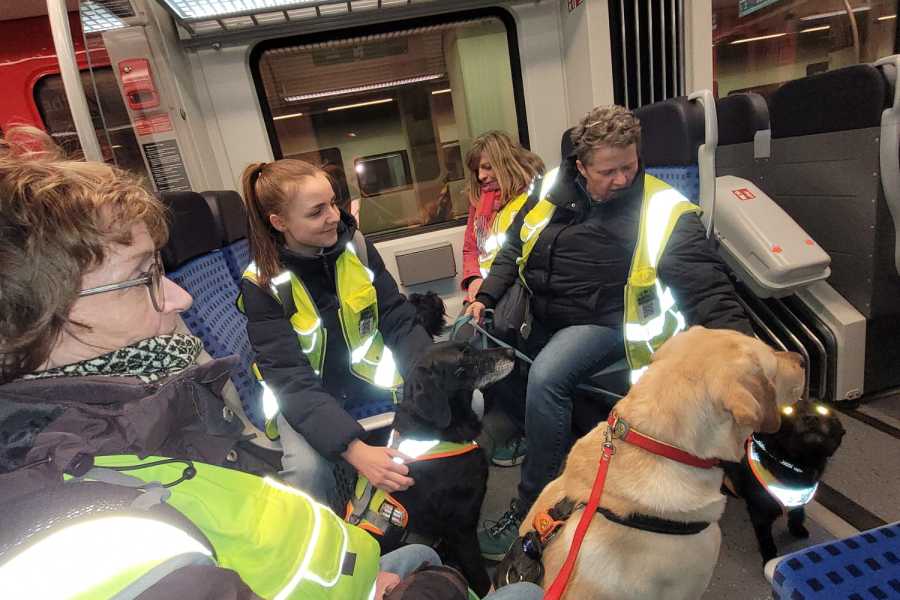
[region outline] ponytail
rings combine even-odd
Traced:
[[[281,268],[278,252],[278,247],[284,244],[284,235],[272,227],[267,213],[261,203],[257,189],[259,181],[266,166],[265,161],[249,164],[245,169],[241,178],[243,197],[248,220],[249,239],[252,258],[257,268],[257,283],[264,288],[268,286],[270,281],[280,272]]]
[[[262,162],[252,163],[245,168],[241,178],[244,203],[246,207],[251,254],[257,268],[257,281],[263,288],[282,271],[279,255],[279,249],[286,244],[284,234],[273,227],[269,218],[274,214],[284,215],[291,191],[304,178],[320,175],[328,177],[323,170],[307,162],[294,159],[281,159],[268,163]]]

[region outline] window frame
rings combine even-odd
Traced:
[[[275,128],[271,109],[265,91],[260,66],[263,55],[267,51],[291,46],[302,45],[380,34],[473,19],[493,17],[499,19],[506,29],[509,61],[520,144],[526,148],[530,148],[525,102],[524,87],[515,18],[508,10],[500,7],[487,8],[445,13],[420,17],[381,22],[372,24],[303,34],[260,41],[252,47],[248,59],[251,74],[273,156],[277,160],[284,156]],[[365,235],[372,243],[419,235],[430,232],[465,225],[468,217],[460,217],[439,223],[375,233]]]
[[[362,183],[357,172],[357,186],[359,189],[361,198],[373,198],[384,194],[388,194],[413,188],[414,186],[408,153],[406,149],[399,149],[372,155],[360,156],[354,160],[354,169],[357,169],[360,163],[389,158],[395,156],[399,157],[402,163],[404,173],[404,177],[409,183],[404,184],[397,186],[380,189],[377,193],[368,194],[363,189]]]

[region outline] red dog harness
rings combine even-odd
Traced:
[[[700,458],[672,445],[655,439],[629,427],[625,421],[612,412],[607,421],[608,427],[605,433],[604,441],[596,475],[588,502],[577,526],[574,537],[565,561],[560,571],[544,596],[545,600],[558,600],[562,597],[574,567],[582,543],[594,514],[597,510],[603,490],[611,458],[615,453],[614,439],[618,439],[652,453],[680,463],[699,468],[710,469],[719,466],[719,460]]]

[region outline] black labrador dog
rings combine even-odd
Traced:
[[[804,525],[805,515],[804,506],[812,497],[825,469],[828,460],[837,450],[845,433],[844,429],[834,412],[821,404],[809,401],[801,401],[782,408],[782,425],[777,433],[767,434],[754,433],[748,442],[746,454],[740,463],[724,463],[725,477],[732,485],[734,492],[745,500],[764,564],[777,556],[777,548],[772,535],[772,524],[787,511],[789,532],[796,538],[805,538],[810,535]]]
[[[463,342],[440,342],[431,347],[416,363],[404,382],[402,402],[397,407],[391,439],[404,451],[404,441],[410,440],[412,444],[442,442],[444,447],[458,444],[455,451],[435,454],[436,459],[420,459],[407,463],[415,485],[405,491],[393,493],[393,497],[405,510],[409,531],[442,541],[450,562],[458,565],[475,592],[482,596],[489,591],[491,583],[482,560],[476,533],[481,506],[486,492],[488,465],[484,452],[477,446],[464,447],[480,435],[481,423],[472,409],[473,391],[496,382],[510,373],[514,365],[514,353],[506,349],[478,350]],[[380,540],[384,553],[394,548],[399,540],[384,535]]]

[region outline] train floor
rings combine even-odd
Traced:
[[[832,539],[853,535],[859,531],[900,520],[900,390],[863,400],[858,408],[840,411],[840,419],[847,432],[840,448],[829,465],[817,496],[807,507],[807,527],[811,534],[808,539],[796,540],[788,533],[785,519],[777,521],[774,527],[775,540],[781,555]],[[764,576],[754,534],[742,500],[730,499],[720,524],[723,537],[720,555],[710,585],[703,598],[707,600],[730,598],[753,600],[771,598],[771,587]],[[505,511],[519,481],[519,468],[492,467],[488,484],[488,493],[482,509],[482,519],[495,519]]]

